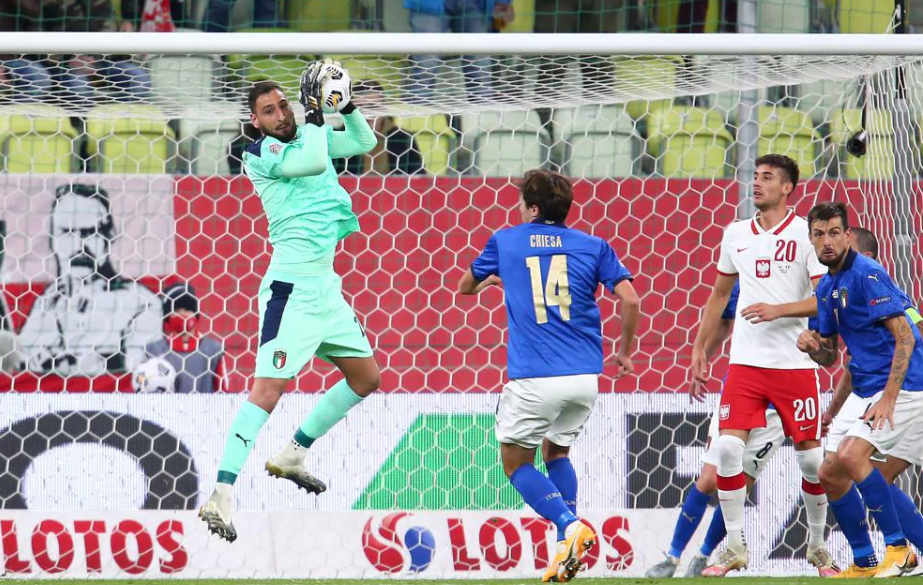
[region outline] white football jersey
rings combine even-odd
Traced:
[[[754,324],[740,317],[740,310],[754,303],[782,304],[800,301],[813,295],[813,282],[828,271],[820,262],[810,241],[808,223],[789,209],[785,219],[770,231],[764,231],[757,220],[758,215],[749,220],[737,221],[726,229],[722,240],[717,268],[721,274],[739,277],[740,293],[731,344],[730,363],[776,369],[809,369],[818,367],[808,355],[798,350],[796,344],[798,336],[807,328],[807,318],[781,318],[774,321]]]

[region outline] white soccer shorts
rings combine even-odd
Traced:
[[[864,399],[853,393],[850,393],[837,415],[834,419],[828,431],[825,442],[825,451],[828,452],[836,453],[840,444],[861,415],[863,415],[867,407]]]
[[[496,437],[500,443],[514,444],[526,448],[538,448],[546,437],[554,444],[565,447],[572,445],[579,435],[591,412],[598,393],[598,374],[586,374],[554,377],[515,379],[505,385],[498,403],[496,415]]]
[[[774,455],[785,440],[785,436],[780,417],[775,409],[766,409],[766,426],[752,429],[746,442],[743,461],[743,472],[756,480],[767,462]],[[706,451],[701,458],[702,464],[718,465],[718,459],[712,448],[719,435],[719,405],[710,420],[708,438],[708,445]]]
[[[919,391],[914,392],[901,390],[898,395],[894,411],[894,430],[887,422],[881,430],[872,430],[865,421],[857,420],[850,428],[846,436],[860,438],[870,443],[882,454],[894,457],[915,465],[923,465],[923,414],[923,392]],[[882,391],[871,397],[862,399],[863,405],[862,414],[880,399]]]

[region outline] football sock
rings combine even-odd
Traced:
[[[817,547],[825,545],[825,537],[828,499],[823,489],[819,483],[813,483],[803,478],[802,483],[802,495],[805,506],[809,531],[809,538],[808,545],[812,547]]]
[[[706,511],[710,496],[699,491],[694,483],[686,496],[679,516],[676,521],[672,541],[668,554],[673,557],[680,558],[699,525]]]
[[[797,462],[802,473],[802,497],[805,505],[809,532],[809,547],[819,547],[825,545],[825,537],[828,501],[827,497],[818,479],[819,470],[823,462],[824,456],[824,449],[819,446],[814,448],[799,450],[795,453]]]
[[[549,478],[557,488],[569,510],[576,516],[578,483],[576,473],[569,458],[565,457],[551,460],[545,463]],[[565,540],[564,531],[558,530],[557,539],[559,541]]]
[[[743,472],[742,461],[745,443],[741,438],[730,435],[720,435],[716,442],[717,453],[719,458],[717,483],[719,496],[719,501],[723,514],[728,535],[728,544],[731,548],[739,550],[746,548],[743,533],[744,521],[744,509],[747,491],[746,484],[746,477]]]
[[[700,548],[700,554],[705,557],[708,558],[723,540],[727,534],[724,518],[721,506],[717,506],[713,515],[704,540]]]
[[[345,417],[349,410],[360,403],[363,399],[354,392],[343,379],[338,382],[324,394],[302,423],[293,438],[296,443],[305,448],[309,447],[318,439],[328,432],[334,425]]]
[[[893,484],[890,487],[893,503],[903,532],[906,538],[919,550],[923,550],[923,517],[913,500],[897,486]]]
[[[864,479],[856,484],[868,510],[872,515],[883,534],[886,545],[891,546],[906,546],[907,542],[902,531],[893,502],[889,487],[880,471],[876,468]]]
[[[856,485],[854,483],[849,491],[839,499],[829,501],[830,507],[839,525],[851,548],[855,564],[860,567],[872,567],[877,565],[877,557],[871,541],[866,518],[866,509]]]
[[[245,401],[238,411],[226,441],[225,448],[219,466],[219,470],[217,479],[218,483],[233,484],[253,448],[255,440],[261,428],[269,418],[269,413],[249,401]]]
[[[569,510],[555,484],[546,476],[540,472],[531,464],[527,463],[522,465],[512,473],[509,479],[511,483],[521,495],[526,503],[536,511],[539,515],[555,524],[559,532],[563,533],[568,525],[578,520],[575,514]]]

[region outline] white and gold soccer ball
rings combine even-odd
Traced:
[[[173,393],[177,373],[174,367],[166,359],[159,357],[154,357],[138,365],[132,374],[132,385],[135,392],[144,393]]]
[[[351,101],[351,81],[348,72],[341,66],[337,63],[325,63],[318,77],[324,80],[321,92],[322,105],[322,109],[325,114],[331,114],[339,112]]]

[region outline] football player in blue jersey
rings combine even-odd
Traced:
[[[558,551],[542,580],[546,582],[567,582],[574,577],[585,554],[598,543],[596,533],[576,516],[577,476],[567,455],[589,417],[598,392],[598,379],[603,370],[603,343],[601,321],[596,295],[600,284],[620,299],[621,341],[616,358],[620,376],[633,373],[631,354],[641,305],[630,274],[607,241],[564,225],[573,200],[571,180],[560,174],[543,169],[526,172],[520,186],[523,224],[496,232],[459,282],[459,294],[476,294],[488,286],[503,283],[508,321],[508,381],[498,403],[496,431],[505,472],[526,503],[558,528]],[[540,446],[548,476],[532,466]]]
[[[848,368],[844,368],[833,392],[833,396],[822,417],[826,437],[825,446],[825,458],[819,472],[819,479],[829,499],[829,504],[850,546],[853,556],[853,564],[843,572],[844,578],[874,576],[878,569],[878,560],[872,544],[866,520],[866,510],[858,490],[837,455],[838,448],[855,422],[865,411],[864,399],[852,391],[851,377]],[[907,467],[907,463],[889,456],[876,460],[875,464],[888,481],[902,530],[910,542],[920,548],[923,543],[923,519],[915,503],[893,481]],[[877,261],[880,246],[876,236],[868,229],[850,226],[850,247],[860,254]],[[918,328],[923,327],[923,320],[910,298],[903,301],[906,306],[905,313]]]
[[[864,412],[850,428],[837,450],[837,455],[883,534],[886,545],[885,557],[873,575],[877,577],[900,576],[917,564],[904,533],[891,490],[882,472],[873,465],[871,458],[877,453],[890,457],[906,466],[923,463],[923,451],[919,446],[923,438],[923,338],[907,314],[907,297],[895,284],[881,265],[851,249],[848,210],[842,202],[828,202],[814,206],[808,216],[811,239],[819,260],[829,269],[817,286],[819,331],[805,331],[798,339],[797,346],[819,365],[832,366],[838,357],[838,338],[842,338],[851,356],[849,364],[853,393],[863,399]]]

